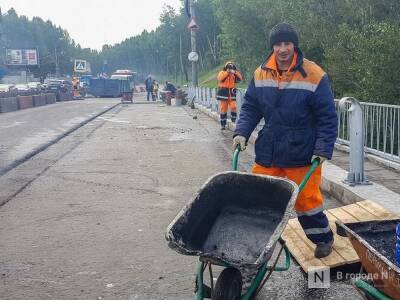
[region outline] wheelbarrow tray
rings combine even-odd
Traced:
[[[209,178],[193,198],[180,212],[167,228],[166,238],[169,243],[169,247],[182,254],[200,256],[202,261],[209,261],[215,264],[235,267],[258,268],[269,260],[293,210],[299,187],[293,182],[287,179],[239,172],[228,171],[217,174]]]
[[[396,236],[396,226],[400,223],[400,219],[394,219],[390,220],[384,220],[370,221],[351,223],[345,223],[337,222],[338,232],[342,235],[346,234],[349,238],[360,259],[361,263],[365,269],[371,276],[375,287],[380,290],[388,296],[394,299],[400,299],[400,268],[396,264],[395,258]]]

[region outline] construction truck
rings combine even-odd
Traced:
[[[98,97],[122,97],[128,94],[132,94],[135,87],[135,78],[136,72],[129,70],[118,70],[112,74],[110,78],[102,78],[104,77],[92,78],[90,80],[90,92],[93,96]]]

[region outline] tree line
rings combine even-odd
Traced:
[[[268,37],[270,29],[278,22],[285,21],[292,23],[298,29],[301,47],[306,57],[322,66],[327,72],[331,79],[334,91],[337,97],[345,95],[354,96],[364,101],[400,104],[400,86],[397,81],[397,71],[400,65],[397,52],[400,47],[400,0],[302,0],[197,0],[195,4],[197,24],[201,27],[197,34],[197,50],[199,54],[199,72],[206,72],[222,65],[225,60],[234,60],[243,72],[247,81],[252,77],[252,73],[257,66],[261,64],[269,52]],[[104,45],[101,51],[83,49],[73,41],[66,31],[48,21],[37,18],[30,20],[11,11],[3,15],[3,37],[0,42],[8,46],[19,47],[37,45],[41,54],[41,66],[49,72],[54,64],[54,47],[61,49],[60,70],[65,73],[71,72],[71,57],[86,59],[90,61],[94,72],[110,72],[116,69],[131,68],[143,75],[152,74],[181,83],[190,81],[191,67],[186,55],[190,52],[190,33],[187,27],[188,19],[184,8],[177,11],[166,5],[160,17],[160,25],[153,31],[144,31],[140,34],[113,45]]]

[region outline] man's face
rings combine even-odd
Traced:
[[[284,64],[291,63],[293,57],[294,51],[294,44],[291,42],[280,42],[273,45],[273,49],[276,59],[279,64]]]

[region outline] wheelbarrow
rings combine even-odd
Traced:
[[[290,268],[290,253],[284,242],[280,237],[291,215],[298,194],[303,188],[319,164],[319,160],[315,159],[299,187],[293,182],[284,178],[238,172],[237,169],[240,146],[234,152],[232,163],[232,170],[216,174],[207,180],[195,196],[179,213],[168,227],[166,235],[169,247],[181,254],[199,256],[195,288],[196,299],[210,298],[215,299],[253,299],[261,290],[273,271],[284,271]],[[246,269],[256,274],[247,290],[242,294],[242,278],[241,271]],[[225,267],[219,276],[214,287],[212,265]],[[282,245],[273,264],[268,264],[278,242]],[[205,285],[203,279],[207,267],[210,274],[210,286]],[[285,255],[285,266],[277,266],[277,263],[283,251]]]
[[[133,89],[132,91],[122,92],[121,99],[121,103],[125,103],[130,102],[128,103],[133,103]]]
[[[394,219],[390,220],[382,220],[347,223],[336,221],[338,235],[349,237],[351,243],[359,257],[363,267],[368,273],[367,280],[359,279],[354,282],[354,285],[364,293],[369,298],[382,300],[393,299],[400,299],[400,268],[396,263],[395,255],[396,235],[396,226],[400,223],[400,219]]]

